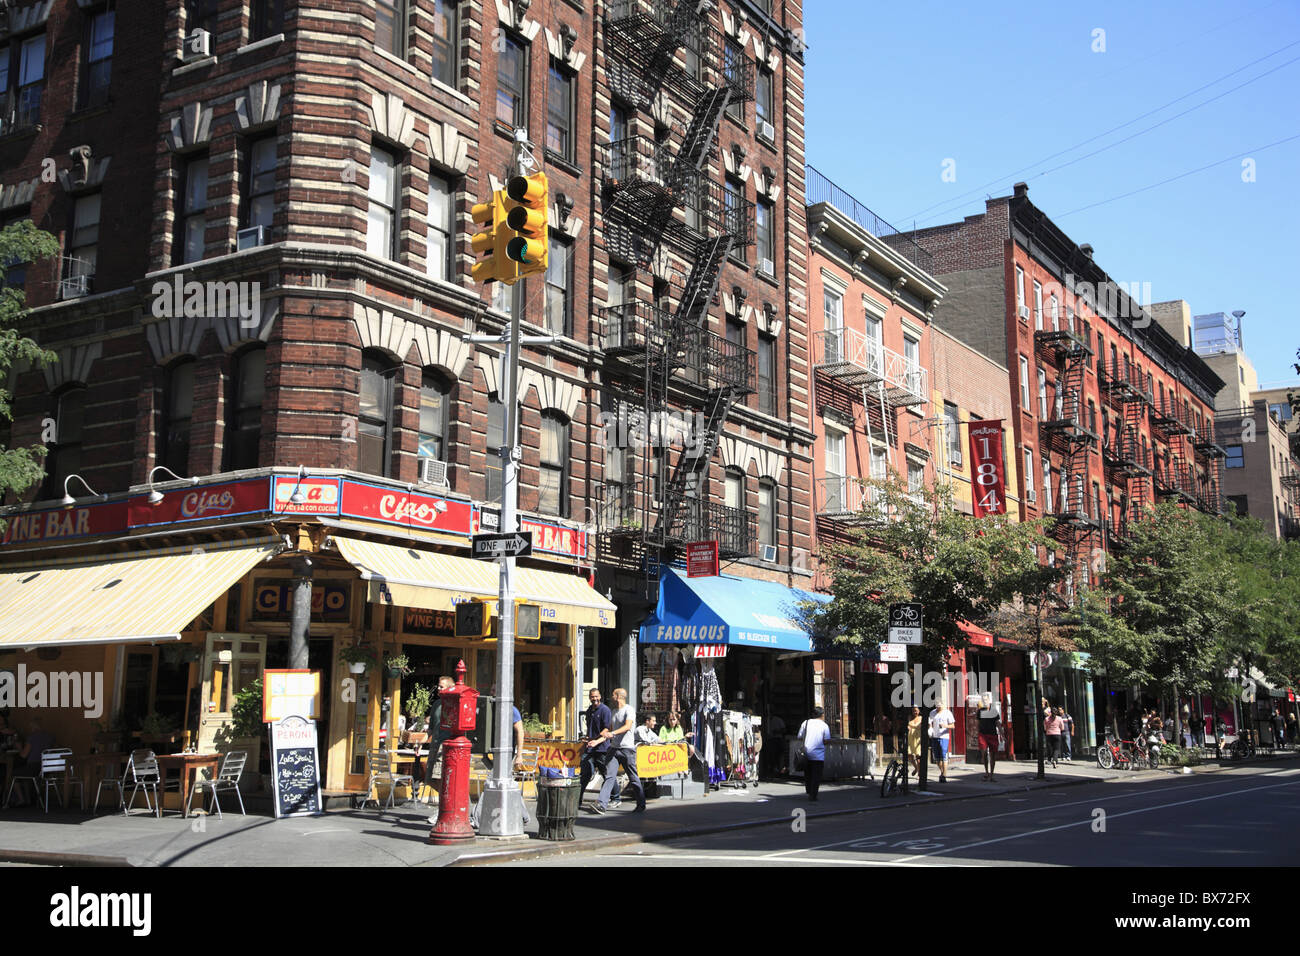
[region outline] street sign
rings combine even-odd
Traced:
[[[479,534],[472,537],[472,558],[486,560],[502,558],[528,556],[532,551],[532,532],[516,532],[510,533]]]
[[[700,541],[686,544],[687,570],[688,577],[705,576],[717,576],[719,572],[718,541]]]
[[[886,662],[907,662],[907,644],[884,643],[879,645],[880,651],[880,660]]]
[[[910,645],[920,645],[922,641],[923,619],[923,605],[916,603],[894,604],[890,606],[889,613],[888,639],[890,643]]]

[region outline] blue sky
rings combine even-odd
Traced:
[[[1030,198],[1078,243],[1092,243],[1098,263],[1118,282],[1150,282],[1153,301],[1186,298],[1195,314],[1244,309],[1244,343],[1262,384],[1300,384],[1291,364],[1300,345],[1300,312],[1292,286],[1300,270],[1300,0],[1250,0],[1246,3],[1168,2],[1067,4],[934,2],[878,3],[805,0],[807,161],[897,228],[933,225],[984,211],[985,195],[1008,195],[1014,181],[1027,181]],[[1124,198],[1114,198],[1221,160],[1225,162]],[[1254,182],[1242,164],[1252,158]],[[946,160],[955,179],[942,179]]]

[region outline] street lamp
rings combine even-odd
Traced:
[[[61,500],[61,504],[65,507],[71,507],[76,504],[76,500],[70,494],[68,490],[68,484],[75,477],[92,496],[108,498],[106,495],[102,496],[95,492],[79,474],[73,474],[65,477],[64,488],[64,495]]]
[[[153,477],[158,471],[163,471],[172,476],[174,479],[183,481],[188,480],[191,485],[198,484],[198,478],[196,477],[185,479],[178,475],[173,471],[165,466],[159,465],[151,469],[147,478],[146,485],[151,489],[148,498],[149,505],[159,505],[164,499],[164,495],[153,488]]]

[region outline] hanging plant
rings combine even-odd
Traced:
[[[344,646],[339,653],[339,661],[348,665],[350,672],[354,674],[364,674],[376,665],[374,653],[369,649],[359,644]]]
[[[385,656],[384,662],[384,666],[390,678],[399,679],[413,672],[409,664],[409,659],[407,655],[403,654]]]

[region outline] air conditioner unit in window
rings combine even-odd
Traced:
[[[212,36],[207,30],[197,29],[185,37],[181,59],[187,61],[210,56]]]
[[[1020,319],[1027,321],[1030,313],[1027,305],[1021,305],[1019,308],[1019,315]]]
[[[760,263],[760,268],[763,273],[769,276],[774,276],[775,274],[774,260],[763,258]]]
[[[774,563],[777,561],[778,549],[776,545],[762,544],[761,555],[764,562]]]
[[[775,138],[775,131],[772,123],[765,121],[759,121],[759,135],[770,142],[774,142]]]
[[[60,299],[67,300],[87,295],[90,290],[92,275],[75,275],[61,280],[60,287]]]
[[[242,250],[259,246],[265,244],[265,227],[259,225],[241,229],[237,233],[237,250]]]
[[[440,486],[444,487],[448,485],[447,475],[448,463],[429,457],[421,457],[419,461],[419,476],[418,480],[420,484]]]

